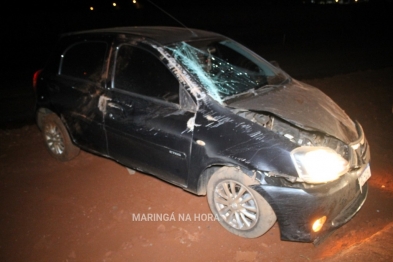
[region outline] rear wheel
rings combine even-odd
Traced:
[[[57,159],[61,161],[67,161],[72,159],[78,155],[80,151],[78,147],[73,144],[67,130],[59,117],[54,113],[46,115],[43,119],[42,124],[42,132],[45,144],[51,155]]]
[[[220,224],[229,231],[236,235],[247,238],[255,238],[261,236],[271,228],[276,221],[276,217],[274,212],[266,200],[254,190],[248,186],[254,183],[251,178],[238,169],[233,167],[223,167],[213,174],[208,183],[207,190],[207,196],[210,208],[215,216],[219,219]]]

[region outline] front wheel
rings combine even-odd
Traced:
[[[266,200],[259,194],[248,186],[252,183],[251,178],[238,169],[233,167],[223,167],[213,174],[208,183],[207,188],[207,195],[209,206],[214,215],[219,218],[220,224],[230,232],[236,235],[247,238],[255,238],[260,236],[267,232],[272,227],[276,220],[276,216],[273,210]]]
[[[67,161],[72,159],[78,155],[80,151],[78,147],[73,144],[66,128],[60,118],[54,113],[50,113],[43,118],[42,125],[42,132],[45,144],[51,155],[57,159],[61,161]]]

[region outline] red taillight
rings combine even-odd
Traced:
[[[39,70],[38,70],[34,73],[33,78],[33,87],[34,91],[36,91],[38,79],[40,74],[42,71],[42,69],[41,69]]]

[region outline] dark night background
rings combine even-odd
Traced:
[[[59,34],[71,31],[118,26],[132,26],[155,25],[182,26],[175,19],[190,28],[204,29],[224,34],[246,45],[268,60],[277,60],[282,68],[294,77],[300,79],[305,78],[327,76],[361,70],[389,67],[393,64],[392,18],[393,4],[391,0],[361,0],[357,3],[345,4],[310,4],[311,0],[219,1],[201,1],[159,0],[152,1],[140,0],[135,4],[130,0],[118,0],[116,8],[111,4],[115,1],[104,0],[98,1],[78,0],[62,1],[38,1],[22,3],[8,3],[3,6],[1,20],[2,44],[1,51],[3,60],[2,79],[6,79],[1,88],[1,122],[10,121],[23,115],[28,108],[24,109],[20,107],[12,109],[9,104],[14,105],[21,93],[25,99],[32,92],[31,83],[33,73],[43,67]],[[313,0],[317,2],[331,0]],[[89,10],[92,5],[94,10]],[[174,19],[164,12],[169,13]],[[339,0],[347,2],[351,0]]]

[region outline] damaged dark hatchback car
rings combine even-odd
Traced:
[[[34,74],[33,83],[37,96],[36,111],[38,124],[49,152],[60,161],[71,160],[82,149],[114,160],[127,167],[151,174],[197,195],[206,195],[211,211],[225,229],[241,237],[254,238],[262,235],[278,222],[282,241],[316,242],[351,219],[363,205],[368,192],[367,181],[370,176],[370,150],[361,125],[350,119],[342,109],[320,90],[294,79],[239,43],[219,34],[195,29],[164,27],[123,27],[74,32],[62,35],[46,66]]]

